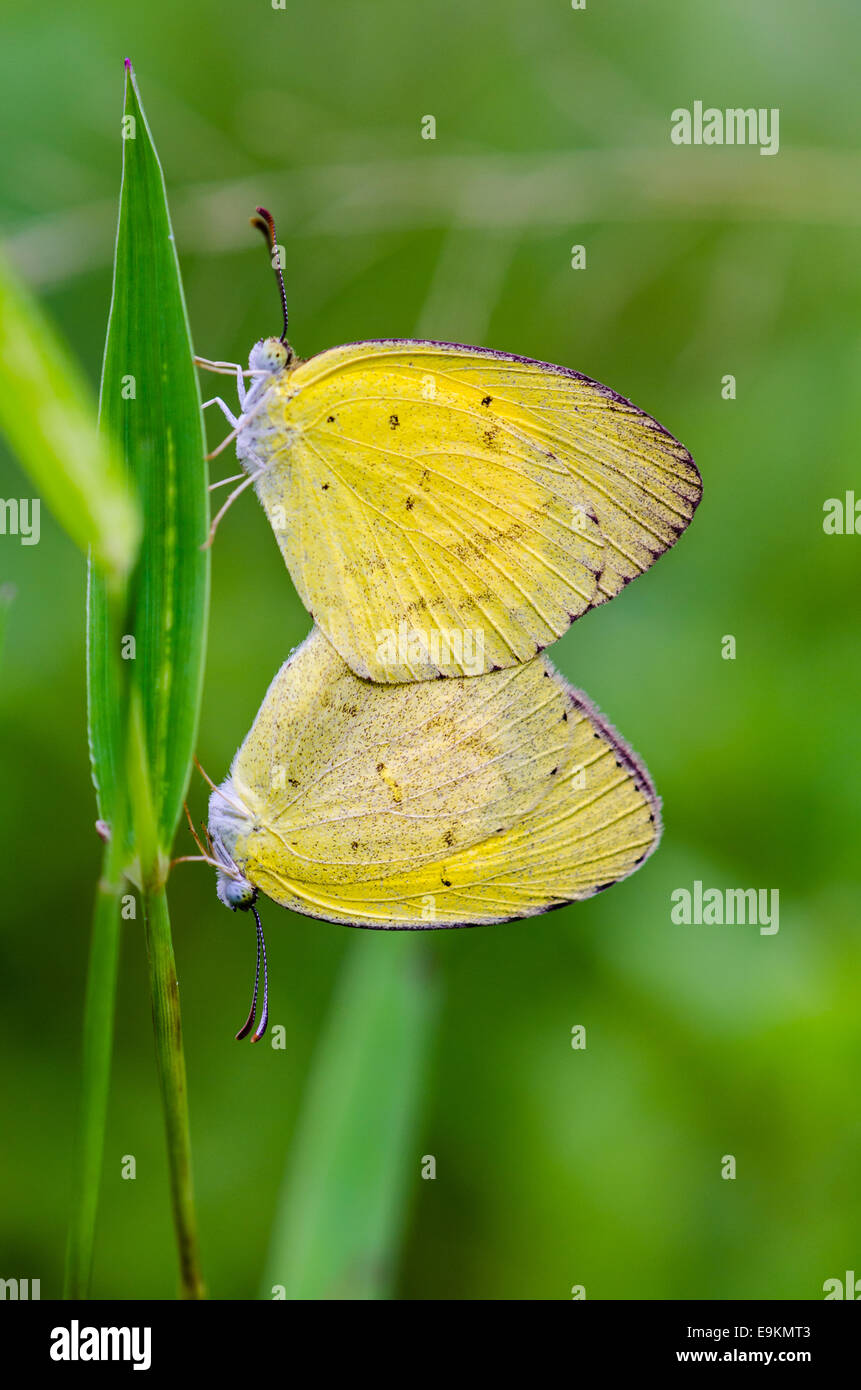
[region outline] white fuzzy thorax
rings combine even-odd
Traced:
[[[249,355],[249,368],[254,374],[252,383],[240,401],[241,413],[236,442],[237,459],[249,474],[259,474],[265,465],[265,441],[269,435],[279,434],[279,444],[289,444],[290,431],[285,432],[268,419],[266,409],[266,397],[292,359],[292,352],[278,339],[270,338],[256,342]]]

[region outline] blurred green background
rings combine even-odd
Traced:
[[[576,367],[634,399],[690,446],[705,478],[705,501],[690,531],[647,577],[573,627],[551,654],[643,754],[665,803],[666,838],[643,872],[593,901],[531,921],[425,937],[442,996],[410,1183],[410,1214],[396,1291],[401,1298],[566,1298],[581,1283],[589,1298],[822,1298],[822,1283],[861,1261],[859,1206],[859,578],[860,537],[823,534],[822,502],[861,485],[858,450],[861,171],[858,7],[791,0],[664,3],[458,0],[236,6],[216,0],[124,6],[92,0],[85,9],[6,7],[0,53],[0,229],[6,246],[97,384],[106,322],[119,175],[123,56],[132,56],[165,172],[197,351],[234,361],[279,324],[274,285],[247,215],[259,201],[274,210],[286,249],[292,344],[301,357],[354,338],[418,335],[479,343]],[[69,1199],[86,948],[98,852],[85,737],[84,570],[77,552],[44,511],[38,547],[0,536],[0,580],[17,586],[2,661],[2,1109],[0,1276],[41,1277],[43,1298],[59,1295]],[[205,1271],[214,1296],[256,1297],[303,1091],[351,932],[265,906],[275,1022],[286,1027],[287,1051],[233,1043],[250,988],[254,933],[218,905],[210,871],[189,865],[172,878],[171,899],[185,1025],[197,1189]],[[141,925],[125,924],[115,1067],[93,1291],[99,1296],[174,1296],[175,1270]],[[308,629],[260,507],[247,495],[223,523],[215,546],[210,650],[199,757],[220,780],[281,660]],[[780,152],[670,145],[670,111],[698,99],[711,106],[780,107]],[[698,878],[708,886],[780,889],[780,931],[672,924],[669,894]],[[0,497],[30,496],[31,485],[3,453]],[[437,1180],[420,1180],[421,1154],[437,1156]],[[137,1156],[137,1181],[120,1180],[123,1154]],[[586,245],[587,269],[571,270],[571,245]],[[736,1155],[738,1179],[721,1180],[722,1155]],[[572,1025],[586,1026],[587,1050],[571,1050]],[[737,400],[720,398],[725,373],[737,377]],[[420,139],[424,115],[436,116],[437,140]],[[737,659],[721,659],[723,635],[736,636]],[[392,939],[371,933],[367,950],[386,952]],[[191,804],[203,816],[206,790],[197,782]]]

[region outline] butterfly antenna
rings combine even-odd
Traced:
[[[256,216],[250,219],[251,225],[262,233],[270,249],[272,265],[277,279],[281,301],[283,317],[283,330],[279,341],[286,346],[288,326],[288,313],[287,300],[283,274],[280,266],[274,218],[270,212],[262,207],[256,207]]]
[[[255,916],[258,940],[258,963],[260,954],[262,952],[264,983],[262,1012],[257,1027],[252,1037],[252,1042],[258,1042],[265,1032],[268,1022],[268,969],[266,953],[265,940],[259,915],[256,908],[252,905],[251,910]]]
[[[250,1010],[247,1018],[241,1029],[235,1035],[236,1040],[241,1040],[245,1038],[254,1026],[257,1006],[260,969],[262,931],[256,909],[252,909],[257,920],[257,958],[255,979]]]

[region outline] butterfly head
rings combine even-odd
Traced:
[[[239,872],[235,876],[228,870],[219,870],[217,881],[217,894],[221,902],[232,910],[249,910],[255,902],[257,897],[257,889]]]
[[[264,372],[269,375],[275,375],[289,366],[293,359],[293,352],[289,345],[279,338],[273,336],[259,340],[253,347],[249,356],[249,368],[255,372]]]
[[[218,867],[217,882],[217,893],[219,900],[233,911],[252,909],[257,897],[257,890],[243,873],[242,864],[236,859],[238,841],[246,837],[253,824],[253,818],[236,793],[232,780],[228,778],[210,797],[208,823],[213,855]]]
[[[238,838],[248,832],[252,819],[229,777],[219,788],[215,788],[210,799],[209,818],[209,835],[213,860],[217,867],[217,894],[220,901],[232,910],[250,911],[255,919],[257,939],[257,964],[251,1006],[246,1022],[235,1036],[238,1041],[252,1033],[252,1041],[258,1041],[266,1031],[268,1019],[268,970],[265,941],[261,921],[255,904],[259,891],[246,877],[235,857]],[[257,1014],[261,959],[263,964],[263,999],[259,1019]]]
[[[235,789],[232,779],[228,779],[212,791],[209,810],[209,836],[212,849],[212,858],[217,867],[217,894],[220,901],[232,910],[250,911],[255,919],[257,940],[257,961],[251,1006],[247,1019],[235,1036],[238,1041],[251,1034],[253,1041],[258,1041],[266,1031],[269,1011],[268,992],[268,970],[265,941],[260,917],[255,904],[259,892],[242,871],[242,853],[236,859],[238,841],[245,836],[254,821]],[[261,1012],[257,1015],[261,960],[263,965],[263,995]]]

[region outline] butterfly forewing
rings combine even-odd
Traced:
[[[692,517],[701,492],[700,477],[687,451],[655,421],[611,391],[571,371],[526,359],[450,344],[381,340],[326,351],[275,380],[261,414],[247,427],[263,471],[256,485],[301,598],[354,672],[384,683],[486,671],[523,662],[560,635],[577,616],[614,595],[673,543]]]

